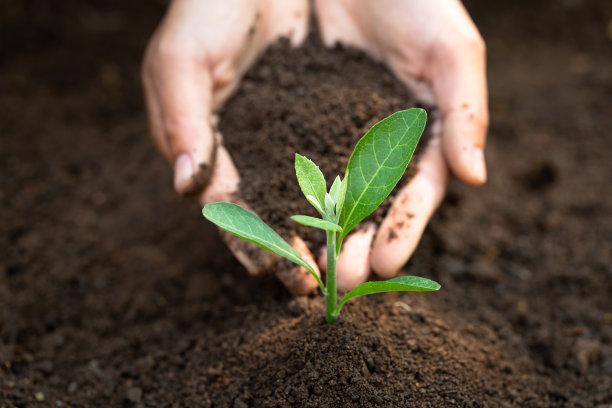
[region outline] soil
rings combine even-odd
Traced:
[[[0,407],[21,407],[193,407],[328,406],[607,407],[612,405],[612,216],[610,112],[612,97],[612,3],[604,1],[465,2],[488,45],[491,124],[487,149],[489,181],[477,190],[452,182],[446,199],[432,220],[405,273],[431,277],[443,285],[435,294],[387,294],[362,298],[347,304],[337,325],[324,325],[321,296],[292,298],[274,278],[250,278],[219,241],[216,231],[201,216],[197,205],[174,195],[170,170],[149,141],[139,82],[139,65],[146,40],[164,12],[162,3],[113,1],[65,2],[61,12],[50,2],[2,2],[0,10]]]
[[[244,199],[259,216],[287,238],[296,233],[307,241],[314,252],[326,244],[323,231],[301,226],[290,220],[290,215],[303,214],[319,217],[315,209],[307,202],[297,183],[294,167],[295,153],[300,153],[316,163],[326,177],[329,188],[337,175],[343,177],[351,153],[358,140],[377,122],[397,111],[418,105],[416,101],[383,65],[375,62],[363,52],[338,46],[333,49],[324,47],[314,23],[308,38],[299,48],[293,47],[286,40],[271,46],[245,76],[240,89],[227,104],[221,115],[220,131],[241,175],[241,192]],[[405,176],[398,186],[405,184],[416,170],[417,157],[431,134],[427,126]],[[372,221],[381,222],[391,198],[367,219]],[[430,117],[438,114],[430,108]]]

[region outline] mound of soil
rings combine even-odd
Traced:
[[[488,146],[489,180],[485,188],[473,189],[454,183],[404,272],[441,281],[442,291],[426,294],[387,294],[359,299],[347,304],[337,325],[324,324],[322,297],[292,298],[274,278],[251,279],[231,256],[197,206],[174,195],[169,167],[149,142],[139,86],[139,64],[145,42],[164,11],[161,3],[67,0],[61,14],[48,2],[6,2],[0,5],[0,297],[0,407],[107,407],[412,406],[605,407],[612,404],[612,223],[610,104],[612,93],[612,44],[608,36],[612,5],[602,1],[468,2],[467,6],[488,43],[491,122]],[[374,104],[373,117],[387,115]],[[347,120],[347,134],[359,125]]]
[[[377,122],[396,111],[416,106],[415,100],[383,65],[375,62],[362,52],[337,46],[334,50],[324,47],[314,26],[305,43],[298,48],[292,47],[288,41],[282,41],[272,46],[247,73],[240,88],[223,110],[219,126],[241,176],[241,192],[245,200],[258,215],[286,237],[295,232],[307,241],[313,250],[318,250],[325,240],[324,233],[295,223],[289,217],[296,214],[319,215],[303,196],[296,179],[294,167],[294,154],[299,153],[314,161],[321,169],[330,187],[337,174],[343,177],[349,157],[358,140]],[[405,176],[398,186],[403,185],[416,170],[416,157],[426,144],[430,132],[427,126]],[[387,201],[369,219],[379,222],[389,205]],[[429,109],[430,117],[436,113],[433,109]]]

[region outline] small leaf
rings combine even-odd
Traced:
[[[298,182],[302,191],[307,198],[310,195],[315,197],[320,206],[323,207],[325,201],[326,185],[324,177],[317,165],[307,158],[296,153],[295,158],[295,168]]]
[[[316,197],[315,197],[311,195],[307,195],[306,198],[313,207],[323,216],[325,215],[325,213],[322,207],[322,204],[317,201]]]
[[[337,203],[340,192],[341,184],[341,180],[339,176],[337,176],[334,181],[329,191],[329,193],[334,203]]]
[[[316,279],[324,292],[325,290],[324,285],[314,270],[285,240],[253,213],[233,203],[223,202],[217,202],[206,205],[202,211],[204,217],[221,228],[249,242],[251,242],[261,247],[287,259],[307,269]]]
[[[348,181],[346,177],[342,180],[340,187],[338,195],[338,199],[336,201],[336,210],[337,220],[339,221],[341,216],[344,205],[346,194]]]
[[[336,231],[338,232],[342,230],[340,226],[329,221],[313,217],[301,215],[296,215],[291,217],[294,221],[300,224],[328,231]]]
[[[440,289],[441,285],[436,282],[425,278],[413,276],[401,276],[386,281],[366,282],[358,286],[343,297],[338,306],[338,313],[345,302],[355,297],[370,294],[397,291],[436,291]]]
[[[340,241],[356,225],[375,210],[387,197],[391,192],[404,173],[424,129],[427,115],[423,109],[414,108],[394,113],[376,124],[365,134],[357,144],[348,162],[346,174],[348,181],[347,191],[344,206],[339,223],[343,229]]]
[[[333,219],[335,212],[335,203],[329,193],[326,193],[325,198],[325,211],[326,215],[329,219]]]

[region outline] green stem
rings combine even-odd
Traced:
[[[337,303],[336,269],[336,263],[337,259],[336,250],[336,237],[337,233],[332,231],[327,231],[327,261],[326,284],[326,312],[327,322],[331,324],[336,322],[338,316]]]

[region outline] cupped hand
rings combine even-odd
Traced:
[[[181,194],[195,195],[202,205],[218,201],[230,201],[241,203],[238,188],[240,179],[229,154],[222,145],[222,138],[214,129],[214,112],[227,98],[236,87],[240,78],[259,54],[280,36],[289,37],[294,45],[301,43],[306,36],[308,25],[308,2],[304,0],[242,0],[228,1],[174,0],[150,41],[145,54],[142,70],[145,97],[153,139],[158,148],[174,168],[174,188]],[[224,238],[236,257],[251,274],[258,274],[271,269],[276,259],[257,247],[225,233]],[[279,269],[279,277],[292,292],[298,294],[308,293],[318,286],[316,281],[303,267]],[[294,248],[314,266],[316,264],[303,241],[295,236],[292,241]]]
[[[418,163],[418,173],[398,193],[386,217],[377,229],[371,224],[347,237],[338,260],[338,288],[347,290],[365,281],[373,269],[382,278],[393,277],[411,256],[430,218],[443,199],[450,172],[467,184],[476,186],[486,182],[486,170],[483,151],[488,123],[487,93],[484,43],[476,28],[459,0],[315,0],[315,6],[324,41],[329,46],[337,42],[363,49],[375,58],[383,60],[403,83],[425,104],[437,105],[440,115],[432,127],[433,136]],[[323,270],[326,264],[320,260],[319,265]]]

